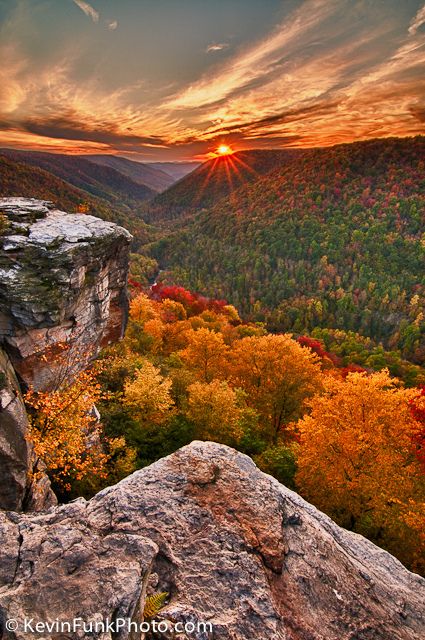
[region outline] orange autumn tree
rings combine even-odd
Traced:
[[[224,378],[224,370],[228,352],[228,348],[224,341],[222,334],[218,333],[206,328],[201,328],[195,331],[191,331],[188,337],[188,346],[178,354],[186,367],[195,374],[196,378],[200,381],[209,383],[215,378]]]
[[[156,351],[161,343],[162,322],[160,316],[160,306],[157,302],[150,300],[146,294],[140,294],[130,302],[129,319],[125,340],[126,345],[133,351],[137,353],[143,354]],[[151,326],[151,332],[145,332],[146,323]]]
[[[160,334],[161,341],[158,349],[163,356],[168,356],[186,346],[191,329],[191,325],[187,318],[186,311],[182,304],[173,300],[165,298],[160,306],[160,317],[161,321]],[[154,321],[145,323],[145,332],[154,334],[155,329],[152,325]]]
[[[243,389],[247,394],[247,403],[259,414],[265,437],[276,445],[285,426],[303,415],[306,400],[315,394],[321,387],[322,374],[319,359],[310,349],[301,346],[289,335],[269,335],[262,336],[250,336],[235,342],[232,347],[229,364],[231,379],[234,385]]]
[[[149,298],[146,294],[142,293],[130,301],[130,319],[142,326],[147,321],[153,319],[158,318],[160,313],[160,305]]]
[[[173,300],[165,299],[160,303],[151,299],[145,294],[140,294],[130,302],[130,321],[125,340],[125,344],[135,352],[145,354],[149,353],[161,355],[168,355],[186,346],[187,342],[187,334],[191,331],[191,326],[187,319],[187,314],[182,304]]]
[[[425,540],[423,534],[425,527],[424,501],[425,497],[425,480],[415,449],[415,436],[422,427],[412,414],[411,402],[418,395],[418,390],[402,388],[396,379],[390,378],[387,369],[374,374],[350,373],[345,380],[332,377],[326,378],[324,394],[310,401],[311,413],[297,423],[302,438],[298,458],[297,484],[303,495],[339,522],[375,540],[397,554],[402,561],[417,570],[425,570]]]
[[[56,482],[69,492],[71,480],[80,480],[89,475],[106,477],[105,467],[109,457],[104,453],[100,440],[101,433],[99,423],[93,412],[93,407],[102,397],[100,386],[96,381],[93,372],[85,371],[77,375],[72,384],[49,391],[35,391],[30,388],[25,397],[25,401],[30,410],[29,438],[33,445],[36,458],[34,473],[36,477],[43,463]]]

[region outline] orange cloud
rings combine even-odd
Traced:
[[[348,0],[309,0],[300,4],[285,21],[260,40],[226,55],[225,62],[212,64],[209,56],[207,70],[179,87],[178,80],[172,85],[153,89],[139,77],[114,89],[101,85],[98,68],[87,69],[87,50],[81,50],[79,42],[74,42],[51,62],[36,67],[15,41],[0,27],[0,55],[3,61],[0,71],[0,118],[3,122],[0,138],[2,144],[66,150],[133,153],[175,149],[180,153],[206,153],[223,140],[238,147],[283,145],[314,146],[370,137],[423,133],[425,94],[425,35],[420,28],[425,21],[425,6],[403,22],[396,12],[368,22],[364,15],[361,29],[351,27],[362,11]],[[72,0],[95,23],[100,14],[87,2]],[[206,50],[212,53],[228,47],[227,43],[211,43]],[[119,23],[115,20],[104,22],[113,31]],[[15,25],[9,26],[9,33],[13,33]]]

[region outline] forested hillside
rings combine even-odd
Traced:
[[[262,157],[278,165],[271,171],[239,170],[240,186],[228,179],[228,171],[236,171],[236,160],[226,157],[205,166],[154,200],[149,218],[159,220],[156,228],[141,220],[141,209],[93,197],[47,172],[5,157],[0,158],[1,194],[47,197],[68,210],[94,214],[122,223],[136,235],[131,277],[130,322],[124,340],[103,352],[92,368],[51,392],[27,392],[25,399],[31,413],[31,440],[45,462],[60,500],[91,494],[193,440],[217,440],[252,456],[260,467],[299,492],[342,524],[392,551],[411,569],[424,573],[423,513],[425,448],[425,328],[424,324],[425,262],[425,137],[373,141],[298,152],[269,152]],[[193,199],[202,184],[212,204],[196,204]],[[100,425],[86,409],[95,403],[102,416]],[[87,446],[92,428],[103,449]],[[67,344],[56,358],[68,366]],[[179,206],[177,196],[184,184],[183,201]]]
[[[80,156],[81,158],[102,166],[108,166],[118,171],[138,184],[144,185],[155,191],[160,192],[165,190],[172,185],[176,180],[159,168],[150,166],[149,164],[133,161],[126,158],[111,155],[101,154],[92,155]]]
[[[155,222],[165,219],[171,219],[208,205],[214,204],[221,198],[234,192],[239,186],[256,181],[260,177],[278,167],[284,167],[303,152],[296,150],[257,150],[241,151],[233,154],[209,160],[174,185],[165,192],[156,197],[149,205],[147,213],[148,220]]]
[[[36,168],[23,162],[13,160],[0,152],[0,197],[16,196],[40,198],[53,201],[60,207],[68,211],[74,211],[85,205],[93,215],[102,215],[108,207],[107,203],[69,184],[45,170]]]
[[[241,322],[236,309],[220,300],[212,300],[177,287],[154,287],[149,297],[143,293],[131,299],[129,328],[123,341],[104,352],[91,371],[82,372],[76,380],[50,392],[27,393],[26,404],[36,411],[30,434],[37,451],[43,451],[49,474],[61,499],[91,494],[193,440],[212,440],[227,444],[253,457],[259,466],[289,487],[294,488],[344,526],[362,534],[396,554],[398,558],[413,570],[424,572],[424,531],[425,391],[417,388],[407,389],[385,371],[367,372],[345,367],[342,361],[324,350],[322,343],[303,337],[296,340],[288,334],[270,335],[262,327]],[[95,430],[104,447],[101,454],[86,436]],[[94,403],[103,417],[100,426],[87,410]],[[64,350],[58,357],[58,366],[66,368],[69,357]]]
[[[219,298],[223,297],[238,306],[245,317],[266,322],[270,330],[310,333],[317,327],[354,331],[382,342],[388,348],[400,348],[403,355],[418,363],[423,363],[425,358],[424,294],[425,290],[425,137],[376,140],[307,151],[284,166],[248,184],[184,221],[172,235],[157,244],[154,254],[169,271],[162,276],[166,279]],[[177,185],[160,197],[164,200],[176,193]]]
[[[104,199],[112,204],[136,206],[153,196],[155,192],[147,186],[137,183],[112,167],[100,165],[80,157],[61,154],[3,149],[2,154],[18,162],[24,162],[29,165],[46,170],[72,185],[87,192],[92,195]]]

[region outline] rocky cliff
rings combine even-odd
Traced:
[[[49,507],[56,503],[47,476],[42,476],[37,483],[32,482],[30,471],[33,465],[33,455],[31,447],[27,439],[28,421],[18,381],[7,354],[0,347],[0,508],[15,510],[27,509],[32,510],[41,510]]]
[[[126,284],[131,236],[124,228],[87,215],[66,213],[55,209],[50,202],[20,198],[2,198],[0,202],[1,225],[0,244],[0,509],[41,509],[52,504],[54,499],[46,476],[34,487],[31,481],[33,454],[27,439],[28,424],[19,383],[41,389],[54,385],[58,378],[68,377],[85,368],[100,346],[119,338],[124,331],[127,315],[127,297]],[[64,358],[57,357],[65,344]]]
[[[258,470],[249,458],[219,444],[196,442],[96,495],[91,501],[79,500],[41,515],[0,514],[2,549],[0,564],[0,620],[14,619],[17,630],[4,638],[28,638],[22,627],[24,617],[43,622],[66,621],[81,617],[86,620],[141,621],[147,591],[168,591],[170,600],[158,617],[164,621],[190,623],[191,633],[158,633],[146,637],[245,640],[417,640],[425,636],[425,580],[405,569],[396,559],[360,536],[344,530],[298,496]],[[139,634],[125,630],[100,631],[90,633],[78,630],[60,636],[46,632],[30,634],[34,637],[140,638]],[[212,624],[212,632],[206,631],[198,622]]]
[[[97,347],[118,339],[123,333],[127,315],[126,281],[128,270],[130,235],[126,230],[114,224],[84,214],[69,214],[55,209],[50,202],[20,198],[2,198],[0,202],[0,213],[5,214],[9,225],[6,234],[1,237],[0,254],[0,339],[22,381],[37,388],[45,388],[55,376],[51,355],[56,345],[66,343],[79,351],[73,362],[75,370],[84,368]]]

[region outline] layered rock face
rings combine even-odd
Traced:
[[[0,347],[0,508],[15,510],[28,509],[41,510],[56,504],[47,476],[42,476],[36,484],[32,481],[29,472],[33,465],[33,455],[31,447],[26,437],[28,424],[25,407],[21,395],[19,384],[12,366],[5,352]]]
[[[128,270],[130,235],[124,228],[88,215],[66,213],[55,209],[50,202],[20,198],[2,198],[0,202],[0,213],[4,213],[10,226],[1,238],[0,253],[0,338],[21,380],[37,389],[46,388],[58,372],[52,370],[52,356],[56,345],[66,343],[76,349],[77,356],[73,358],[73,372],[85,368],[97,347],[118,339],[123,333],[127,316],[126,281]]]
[[[37,516],[0,514],[2,549],[0,561],[0,620],[15,619],[19,629],[5,637],[23,639],[22,621],[25,617],[44,622],[68,621],[74,618],[140,621],[147,591],[168,591],[171,598],[158,617],[171,623],[192,622],[191,633],[158,633],[145,637],[244,640],[414,640],[425,637],[425,580],[405,569],[396,559],[360,536],[341,529],[318,510],[262,472],[247,457],[219,444],[196,442],[101,492],[89,502],[81,500]],[[142,637],[123,628],[119,631],[69,632],[62,637],[135,638]],[[61,637],[44,631],[31,637]],[[201,625],[197,622],[212,624],[212,631]]]
[[[56,210],[50,202],[20,198],[2,198],[0,202],[0,214],[5,215],[6,227],[0,237],[0,508],[18,510],[41,510],[55,502],[47,476],[42,476],[35,487],[30,480],[35,458],[27,439],[28,422],[18,380],[37,389],[45,389],[85,368],[100,346],[119,338],[124,331],[127,315],[127,296],[126,285],[131,235],[121,227],[87,215],[69,214]]]

